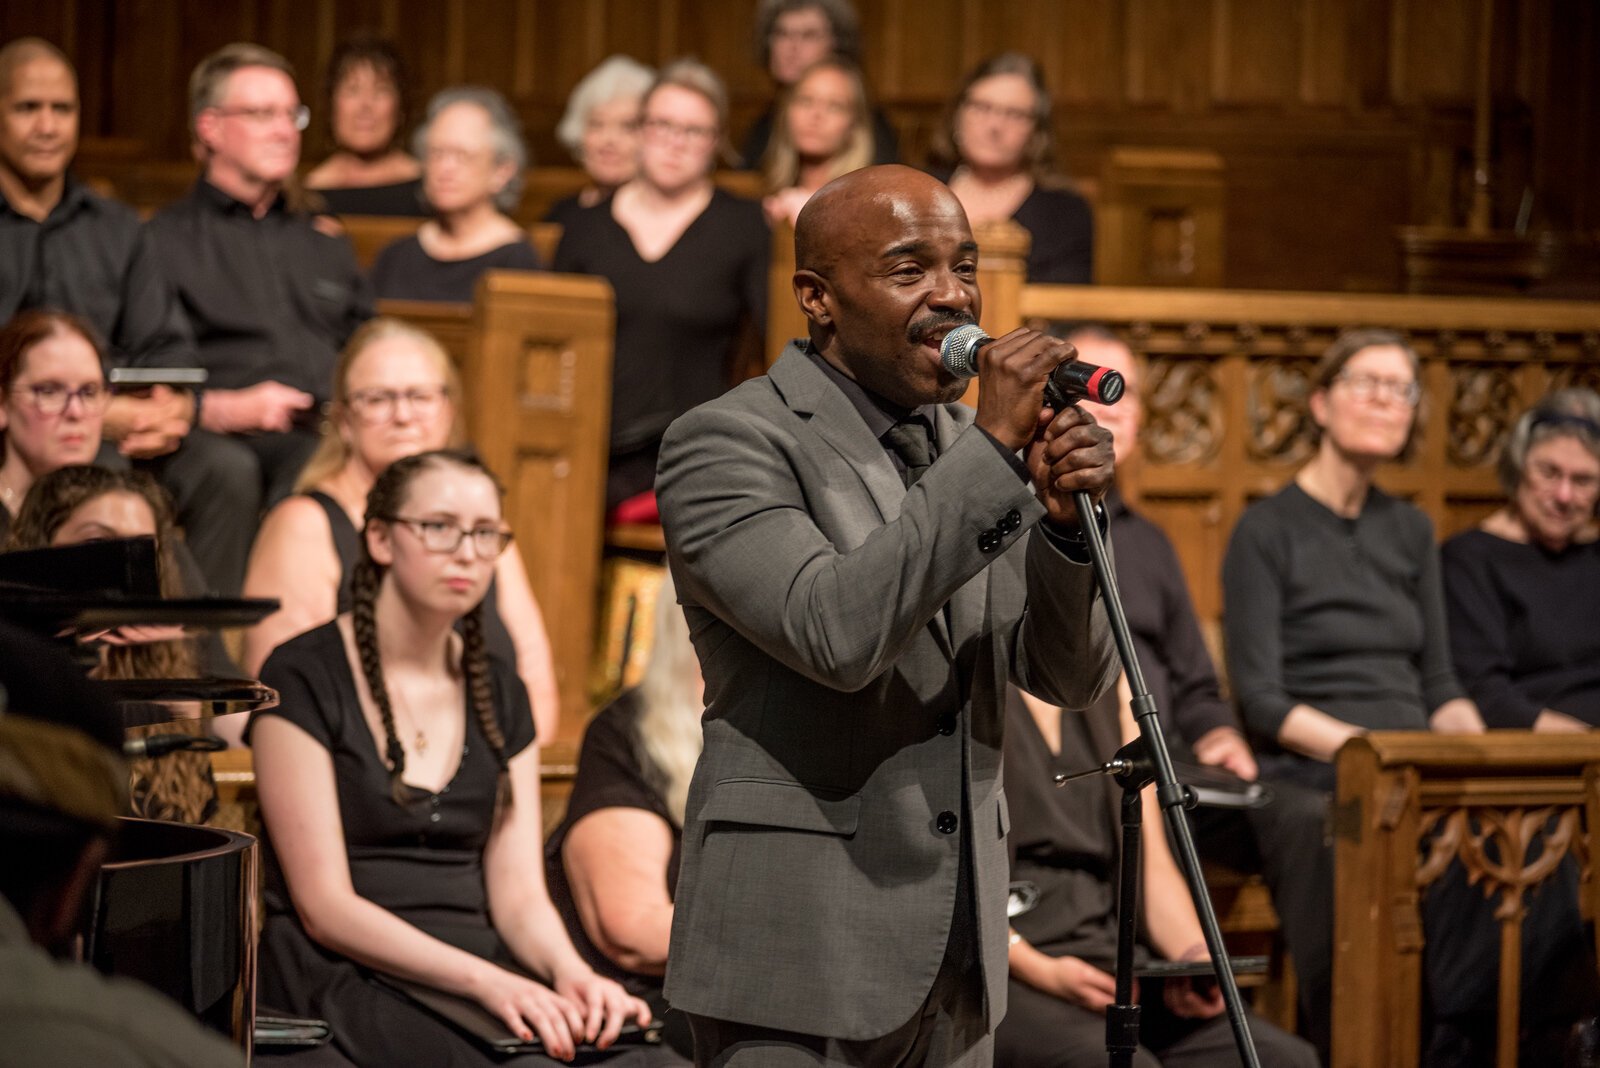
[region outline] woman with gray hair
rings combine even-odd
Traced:
[[[639,112],[642,98],[656,77],[652,69],[624,55],[612,55],[598,65],[574,87],[555,135],[587,173],[589,184],[575,194],[557,202],[546,212],[545,221],[567,226],[577,211],[594,205],[635,177],[638,167],[639,135]]]
[[[415,136],[415,152],[423,161],[423,191],[433,216],[414,235],[391,244],[379,254],[370,274],[375,294],[380,299],[471,302],[478,277],[489,269],[538,270],[542,265],[524,230],[507,215],[518,205],[529,160],[517,115],[499,93],[484,87],[458,87],[439,92],[429,103],[426,120]]]
[[[1490,727],[1579,732],[1600,725],[1600,627],[1596,623],[1600,594],[1600,396],[1588,388],[1568,388],[1547,396],[1517,421],[1500,458],[1499,475],[1509,500],[1476,528],[1451,538],[1443,547],[1442,558],[1452,652],[1457,671]]]

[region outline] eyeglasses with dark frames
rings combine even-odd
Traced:
[[[416,532],[425,549],[433,553],[448,554],[456,552],[464,540],[470,537],[476,554],[483,559],[494,559],[503,553],[513,539],[513,532],[498,527],[482,526],[467,528],[445,519],[426,519],[394,515],[380,518],[407,526]]]

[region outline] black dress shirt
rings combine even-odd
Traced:
[[[348,241],[318,232],[308,217],[288,211],[281,196],[262,217],[201,178],[187,196],[159,212],[146,226],[156,253],[177,292],[194,333],[201,365],[210,372],[209,387],[235,390],[272,380],[309,392],[320,401],[328,400],[337,353],[352,332],[372,314],[370,292]]]
[[[1134,645],[1149,690],[1157,705],[1170,742],[1180,740],[1190,746],[1215,727],[1240,726],[1231,708],[1222,700],[1215,667],[1207,650],[1176,553],[1166,535],[1153,523],[1129,508],[1114,488],[1105,499],[1110,535],[1115,547],[1115,570]]]
[[[41,223],[18,212],[0,196],[0,323],[25,310],[48,307],[69,312],[87,320],[107,345],[113,366],[195,367],[196,353],[187,322],[136,214],[127,206],[100,196],[68,176],[61,199]]]

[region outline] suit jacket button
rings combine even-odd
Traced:
[[[947,810],[938,814],[935,823],[936,829],[941,833],[947,835],[955,833],[958,827],[958,818],[954,813]]]
[[[996,524],[997,529],[1004,535],[1008,535],[1018,530],[1021,525],[1021,516],[1019,511],[1012,509],[1005,514]]]
[[[938,724],[938,733],[947,736],[951,735],[956,731],[957,723],[955,716],[947,716],[941,718]]]
[[[995,552],[1002,545],[1002,537],[999,531],[990,529],[982,532],[979,536],[977,544],[981,552],[987,554]]]

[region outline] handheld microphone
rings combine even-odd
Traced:
[[[1085,399],[1097,403],[1108,405],[1116,403],[1123,395],[1125,384],[1120,372],[1075,360],[1067,360],[1053,369],[1045,388],[1045,401],[1050,407],[1058,409]],[[967,324],[955,328],[945,335],[940,348],[941,362],[950,373],[962,378],[972,378],[978,374],[977,354],[980,348],[994,340],[975,324]]]

